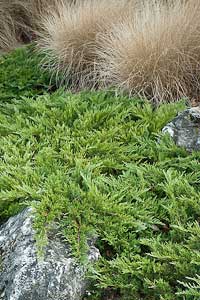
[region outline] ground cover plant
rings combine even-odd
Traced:
[[[50,80],[50,75],[42,70],[40,65],[41,59],[35,52],[33,46],[28,47],[20,48],[9,54],[0,56],[0,107],[5,102],[10,102],[23,96],[28,96],[33,97],[52,89],[55,83],[53,80]]]
[[[185,107],[184,102],[166,104],[156,108],[149,103],[140,99],[117,96],[111,92],[85,92],[74,94],[62,90],[49,94],[44,83],[44,91],[37,96],[33,93],[25,95],[22,88],[22,98],[16,86],[12,91],[14,99],[1,102],[0,115],[0,224],[26,206],[34,206],[36,213],[35,228],[37,232],[37,241],[39,251],[48,238],[48,234],[51,230],[53,222],[57,223],[63,236],[71,245],[75,256],[84,263],[88,237],[95,236],[102,256],[97,264],[89,267],[88,275],[92,280],[90,291],[91,295],[86,295],[83,299],[123,299],[130,300],[137,299],[150,300],[154,299],[179,300],[200,299],[199,278],[200,253],[199,249],[200,219],[200,190],[199,183],[200,177],[199,152],[189,153],[175,146],[168,136],[162,136],[160,132],[163,126]],[[7,66],[7,78],[1,77],[1,93],[11,77],[14,69]],[[24,58],[29,55],[25,50],[17,51],[11,56],[20,62],[23,70],[23,60],[18,60],[23,52]],[[32,86],[35,93],[35,84],[34,80],[29,84],[30,92]],[[7,62],[13,66],[13,61],[9,55]],[[22,71],[21,76],[22,82],[25,75]]]

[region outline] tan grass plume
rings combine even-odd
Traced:
[[[65,82],[69,80],[71,81],[71,86],[75,88],[87,87],[91,87],[95,86],[97,82],[96,61],[97,59],[96,54],[98,35],[101,33],[106,33],[111,25],[112,24],[118,22],[127,13],[129,0],[80,0],[73,4],[68,5],[65,3],[59,6],[57,12],[50,13],[43,21],[43,29],[39,43],[39,46],[46,55],[46,62],[49,68],[59,75]]]
[[[183,1],[179,0],[170,1],[168,4],[156,1],[143,1],[140,8],[130,17],[126,20],[114,25],[111,31],[101,36],[100,39],[98,52],[99,60],[99,70],[103,84],[109,86],[124,90],[130,94],[139,94],[157,101],[172,101],[184,97],[199,97],[200,91],[200,0]]]
[[[17,44],[23,41],[27,41],[31,40],[32,34],[36,33],[36,31],[40,30],[40,21],[42,17],[50,11],[56,11],[58,4],[61,3],[73,1],[74,0],[0,0],[0,49],[7,50],[14,48]]]

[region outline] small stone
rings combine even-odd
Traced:
[[[169,134],[177,145],[181,147],[183,147],[190,152],[194,150],[199,152],[200,148],[200,107],[198,106],[199,107],[194,107],[187,109],[181,113],[174,119],[164,127],[162,131]]]

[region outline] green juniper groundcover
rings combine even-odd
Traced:
[[[0,59],[0,223],[27,206],[33,206],[36,213],[35,227],[37,234],[37,243],[39,251],[46,242],[53,223],[58,225],[63,236],[71,245],[74,255],[84,263],[87,249],[87,239],[94,235],[102,256],[95,265],[87,267],[91,283],[90,294],[83,299],[161,300],[187,300],[200,299],[200,152],[188,153],[183,149],[175,146],[168,136],[160,133],[163,126],[185,107],[184,102],[164,104],[157,108],[145,101],[118,96],[111,92],[85,92],[74,94],[60,90],[49,93],[48,78],[33,63],[36,59],[32,51],[24,48]],[[14,78],[15,66],[18,70]]]
[[[48,74],[45,72],[41,72],[40,65],[41,57],[34,52],[32,45],[22,49],[18,49],[10,54],[5,56],[0,56],[0,106],[4,102],[9,102],[16,98],[23,96],[31,97],[36,96],[51,88]]]

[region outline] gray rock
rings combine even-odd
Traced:
[[[34,231],[32,227],[33,215],[31,209],[26,209],[21,213],[9,219],[7,223],[0,227],[0,300],[79,300],[85,291],[87,285],[84,276],[85,272],[83,266],[78,265],[72,257],[69,247],[58,235],[54,234],[51,238],[45,250],[44,257],[42,260],[38,259],[37,251],[34,238]],[[91,243],[88,255],[89,262],[99,259],[99,251]]]
[[[183,147],[189,151],[198,150],[200,150],[200,107],[194,107],[186,110],[181,113],[173,120],[164,127],[162,131],[165,133],[169,133],[177,145]]]

